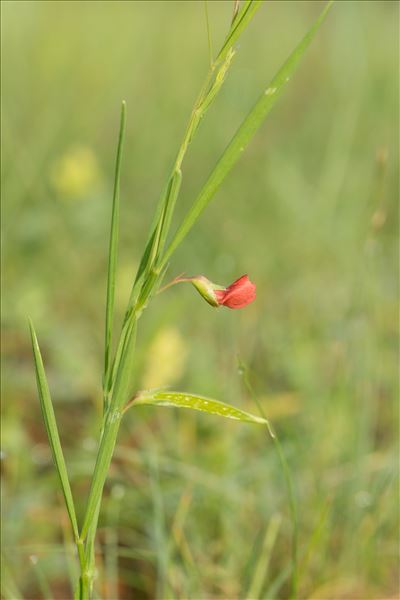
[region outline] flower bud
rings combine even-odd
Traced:
[[[205,300],[213,307],[225,306],[232,309],[238,309],[243,307],[255,300],[256,296],[256,287],[249,279],[247,275],[243,275],[226,288],[213,283],[203,276],[188,278]]]
[[[219,286],[217,286],[210,281],[204,276],[198,276],[189,279],[200,294],[210,305],[214,307],[218,307],[219,305],[215,292],[216,289],[224,289]]]

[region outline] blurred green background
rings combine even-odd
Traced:
[[[257,283],[257,301],[243,311],[213,310],[187,286],[177,286],[154,300],[140,323],[133,389],[166,385],[214,397],[257,413],[243,385],[237,360],[245,362],[256,394],[278,432],[291,469],[298,500],[300,548],[300,597],[320,600],[397,598],[397,389],[398,6],[397,2],[337,2],[275,109],[170,264],[167,280],[183,272],[204,275],[225,286],[245,272]],[[192,106],[209,67],[203,2],[17,2],[2,2],[3,89],[2,206],[3,259],[2,432],[4,599],[68,598],[75,567],[68,525],[40,414],[26,316],[31,315],[39,335],[80,519],[93,469],[100,413],[107,246],[120,101],[127,100],[128,122],[123,164],[121,230],[117,298],[118,317],[122,316],[157,198],[166,180]],[[99,529],[97,595],[103,598],[277,599],[289,597],[291,522],[283,476],[277,456],[263,429],[189,411],[141,408],[126,415],[108,480]],[[184,163],[184,180],[175,223],[184,214],[232,134],[267,83],[321,10],[321,2],[266,2],[241,39],[226,85],[207,115]],[[209,9],[214,51],[218,48],[231,21],[232,2],[210,2]]]

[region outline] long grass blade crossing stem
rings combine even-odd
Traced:
[[[210,201],[221,184],[236,162],[272,108],[283,91],[287,83],[295,71],[304,53],[314,37],[332,5],[331,0],[300,43],[292,53],[262,94],[237,131],[222,155],[197,198],[176,233],[161,262],[161,268],[167,263],[173,253],[186,236]]]

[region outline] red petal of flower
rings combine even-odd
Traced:
[[[249,279],[247,275],[243,275],[224,290],[215,290],[215,295],[219,304],[227,307],[233,309],[241,308],[252,302],[256,297],[256,287]]]

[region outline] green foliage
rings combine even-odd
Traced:
[[[241,388],[235,370],[237,352],[248,362],[256,397],[274,425],[291,468],[299,509],[299,596],[377,598],[397,596],[397,513],[395,504],[397,373],[397,230],[397,75],[395,53],[397,7],[391,2],[337,4],[265,128],[261,128],[238,165],[218,190],[218,197],[175,253],[170,275],[203,273],[225,284],[247,271],[257,284],[257,302],[243,312],[213,311],[182,286],[152,299],[150,311],[143,311],[128,392],[153,386],[143,381],[145,371],[167,378],[158,384],[223,399],[248,412],[257,412],[249,395]],[[175,164],[172,152],[184,129],[188,111],[208,64],[202,3],[114,3],[59,3],[13,3],[3,6],[3,54],[3,379],[2,467],[3,549],[7,564],[2,581],[4,597],[41,597],[40,573],[44,573],[55,597],[70,597],[69,575],[77,578],[73,542],[63,504],[55,502],[58,482],[41,417],[26,334],[26,313],[37,325],[79,521],[83,522],[89,482],[93,474],[102,409],[100,372],[103,368],[106,254],[118,105],[125,97],[129,108],[122,173],[119,266],[117,270],[113,338],[116,342],[162,181],[169,181]],[[143,407],[124,417],[104,493],[96,545],[97,569],[94,593],[103,598],[156,597],[158,589],[175,598],[287,598],[290,594],[292,525],[279,460],[263,430],[189,411],[159,411]],[[202,120],[182,166],[183,180],[171,225],[175,231],[256,96],[320,11],[318,3],[265,3],[241,39],[224,84]],[[231,4],[208,2],[214,48],[231,20]],[[173,44],[165,43],[165,27]],[[28,559],[35,554],[39,569]]]
[[[53,408],[48,385],[41,354],[33,324],[29,321],[30,332],[36,373],[36,379],[41,408],[44,421],[54,461],[58,474],[73,532],[76,540],[79,540],[79,534],[74,504],[67,471]]]
[[[117,260],[119,222],[119,195],[122,149],[125,130],[125,102],[122,107],[115,173],[110,236],[105,325],[105,353],[103,383],[104,404],[103,417],[99,446],[82,528],[79,535],[72,497],[41,357],[32,325],[31,330],[38,385],[46,426],[55,461],[59,474],[80,560],[81,572],[79,587],[79,597],[85,600],[92,597],[95,568],[95,558],[94,545],[103,491],[115,446],[123,412],[122,408],[128,394],[135,347],[137,320],[145,309],[167,261],[190,229],[244,148],[241,144],[247,143],[268,113],[273,103],[265,100],[265,96],[278,95],[283,85],[294,71],[298,62],[323,20],[331,3],[326,8],[310,31],[273,80],[276,87],[268,88],[244,122],[211,176],[203,194],[195,203],[164,256],[160,258],[180,188],[181,178],[180,168],[188,146],[196,132],[201,119],[221,88],[233,56],[232,45],[247,24],[260,2],[249,0],[232,22],[230,30],[215,65],[211,65],[210,73],[193,111],[165,194],[156,213],[156,223],[145,249],[132,290],[126,311],[125,319],[114,361],[111,365],[111,348]],[[135,404],[173,405],[177,407],[184,407],[243,421],[269,425],[267,420],[217,401],[190,394],[156,392],[139,396]],[[222,63],[214,76],[213,72],[218,63]]]

